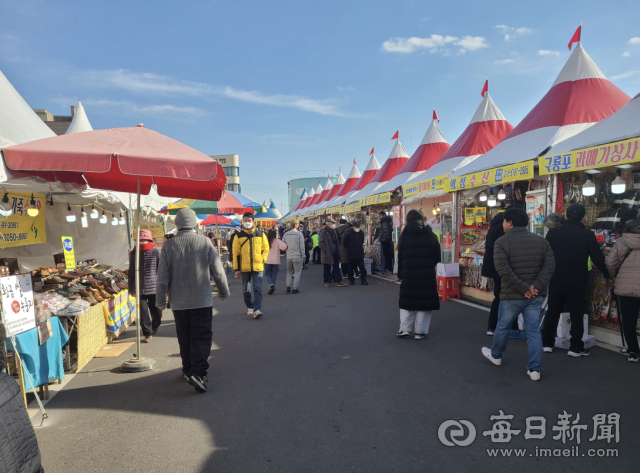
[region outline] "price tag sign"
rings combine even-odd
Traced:
[[[76,262],[74,253],[74,249],[73,238],[70,236],[61,236],[62,241],[63,251],[65,259],[65,267],[67,270],[76,268]]]
[[[31,275],[13,275],[0,278],[0,294],[7,336],[12,336],[26,331],[36,327],[36,323]]]

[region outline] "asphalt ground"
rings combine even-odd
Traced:
[[[500,367],[490,364],[480,353],[481,346],[490,346],[492,339],[485,334],[488,312],[455,302],[446,302],[433,316],[430,333],[425,340],[398,339],[398,284],[369,277],[370,286],[323,287],[322,267],[312,265],[303,274],[299,295],[284,293],[284,258],[275,295],[264,295],[263,318],[257,321],[245,314],[239,280],[230,279],[231,298],[215,302],[209,392],[201,395],[182,379],[172,313],[166,310],[161,328],[150,344],[143,344],[143,355],[157,359],[158,369],[138,374],[122,373],[117,366],[132,355],[134,346],[117,358],[94,359],[46,405],[50,418],[36,431],[46,472],[373,472],[623,471],[637,468],[640,445],[640,411],[637,407],[640,367],[616,352],[594,347],[589,357],[573,359],[560,349],[543,357],[542,380],[533,383],[526,374],[527,355],[526,340],[511,340]],[[531,417],[544,416],[546,436],[540,440],[541,431],[526,428],[543,422]],[[491,420],[501,412],[513,418]],[[122,337],[135,336],[133,326]],[[604,424],[599,423],[599,414],[605,414]],[[621,415],[615,430],[615,415]],[[570,417],[559,419],[565,410]],[[468,435],[475,429],[475,441]]]

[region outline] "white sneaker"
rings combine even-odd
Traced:
[[[259,319],[263,315],[261,311],[260,310],[256,310],[253,314],[254,319]]]
[[[482,354],[490,361],[495,365],[500,366],[501,364],[502,359],[497,359],[493,357],[491,353],[491,349],[483,346],[482,350]]]
[[[399,330],[397,333],[397,337],[399,337],[403,338],[408,336],[411,334],[407,331],[405,331]]]
[[[252,315],[254,314],[254,310],[252,309],[247,309],[247,315]]]
[[[488,330],[486,334],[489,336],[493,336],[494,335],[494,331]]]
[[[540,379],[540,371],[528,370],[527,373],[531,379],[531,380],[535,381],[539,381]]]
[[[543,352],[548,353],[552,353],[553,351],[553,347],[543,347]]]

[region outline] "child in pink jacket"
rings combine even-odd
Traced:
[[[286,244],[278,238],[278,232],[274,229],[269,229],[267,233],[267,237],[270,249],[267,259],[264,265],[264,275],[269,285],[268,295],[272,295],[275,290],[275,286],[280,264],[280,252],[287,249],[287,244]]]

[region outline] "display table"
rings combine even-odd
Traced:
[[[72,372],[79,372],[96,354],[100,349],[115,339],[134,321],[136,316],[135,307],[135,299],[129,295],[127,291],[123,291],[113,298],[90,307],[88,311],[78,316],[68,316],[60,317],[69,337],[69,343],[65,350],[65,370]]]
[[[26,405],[26,392],[36,387],[48,385],[50,379],[64,379],[64,370],[62,354],[62,347],[68,342],[68,337],[59,318],[54,316],[49,319],[51,327],[51,337],[45,342],[40,345],[37,327],[14,336],[15,346],[11,338],[6,340],[8,350],[16,352],[20,355],[21,363],[16,363],[19,378]]]

